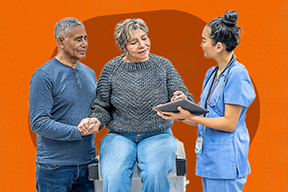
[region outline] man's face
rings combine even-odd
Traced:
[[[67,32],[65,36],[67,36],[63,39],[62,44],[63,42],[63,50],[66,57],[71,60],[80,60],[85,58],[86,54],[87,46],[88,48],[87,35],[85,30],[81,25],[77,25],[71,32]]]

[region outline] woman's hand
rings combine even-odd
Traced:
[[[99,131],[99,127],[101,123],[97,118],[85,118],[84,120],[83,118],[77,127],[82,136],[93,134],[98,132]]]
[[[173,98],[172,96],[171,101],[173,101],[181,99],[187,99],[187,98],[182,91],[175,91],[173,94]]]
[[[177,109],[180,111],[178,112],[162,112],[158,111],[157,114],[161,117],[165,119],[182,120],[188,119],[193,117],[194,116],[196,115],[191,114],[189,111],[185,110],[179,106]]]

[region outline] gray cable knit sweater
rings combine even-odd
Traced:
[[[121,133],[141,133],[156,132],[170,128],[173,124],[173,120],[166,120],[158,116],[156,112],[151,109],[159,104],[168,103],[176,90],[183,91],[189,100],[194,101],[193,96],[189,93],[176,69],[173,66],[170,61],[162,57],[151,54],[147,61],[140,63],[128,63],[123,61],[122,59],[124,55],[119,56],[107,63],[104,67],[99,78],[97,89],[97,94],[96,98],[91,105],[92,111],[89,117],[97,117],[101,123],[101,128],[104,126],[111,131]]]

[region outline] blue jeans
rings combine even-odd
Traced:
[[[130,133],[126,134],[113,133],[109,132],[102,140],[99,148],[101,173],[103,178],[103,192],[131,192],[131,186],[133,173],[136,163],[141,170],[140,176],[143,183],[142,190],[144,192],[169,192],[171,185],[167,177],[168,173],[171,172],[174,166],[175,162],[177,146],[177,140],[173,137],[170,129],[153,133],[135,134]]]
[[[244,184],[246,183],[247,177],[243,177],[245,178],[229,179],[214,179],[202,178],[203,190],[203,192],[242,192]]]
[[[36,163],[36,188],[38,192],[94,192],[94,185],[93,181],[89,181],[88,176],[88,164],[68,166],[64,165],[55,165]]]

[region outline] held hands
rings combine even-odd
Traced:
[[[81,136],[84,136],[96,133],[99,131],[99,127],[101,123],[97,118],[85,118],[84,120],[83,118],[77,127],[79,131],[81,134]]]

